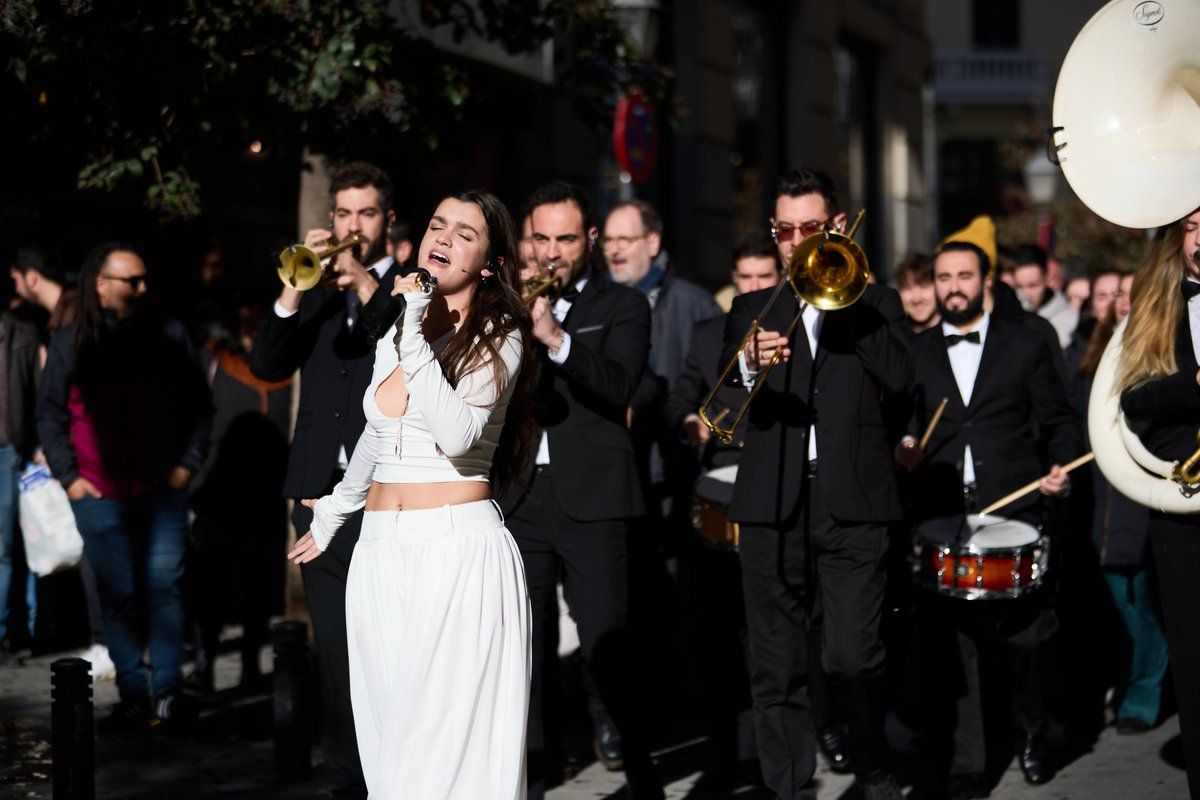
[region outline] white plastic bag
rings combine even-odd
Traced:
[[[83,545],[66,492],[52,476],[46,465],[30,462],[19,479],[19,521],[24,540],[27,562],[30,570],[40,577],[77,566],[82,556]]]

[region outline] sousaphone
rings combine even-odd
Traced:
[[[1200,0],[1113,0],[1096,13],[1076,37],[1065,59],[1056,86],[1053,110],[1052,150],[1073,190],[1083,203],[1100,216],[1124,227],[1151,228],[1177,221],[1200,207],[1200,35]],[[1114,384],[1125,330],[1124,322],[1114,332],[1096,372],[1089,404],[1088,426],[1098,466],[1111,484],[1125,495],[1149,507],[1171,513],[1200,513],[1200,478],[1195,471],[1197,457],[1176,465],[1153,456],[1126,424]]]

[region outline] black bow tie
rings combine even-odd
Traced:
[[[965,341],[978,345],[981,341],[980,333],[976,330],[966,334],[944,334],[944,341],[947,348],[954,346],[960,342]]]
[[[1185,300],[1190,300],[1200,294],[1200,283],[1184,278],[1182,282],[1182,292]]]
[[[581,291],[577,284],[573,284],[573,285],[564,290],[560,296],[560,299],[573,303],[578,297]]]

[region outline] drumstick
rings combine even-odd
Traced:
[[[1025,496],[1038,488],[1043,478],[1039,478],[993,503],[982,510],[979,515],[987,515]],[[1067,474],[1076,468],[1093,460],[1095,454],[1090,452],[1066,464],[1061,470]]]
[[[919,443],[921,451],[924,451],[941,417],[948,402],[948,397],[943,397],[940,403],[936,409]]]

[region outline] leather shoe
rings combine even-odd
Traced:
[[[594,732],[593,747],[596,757],[608,771],[620,771],[624,765],[621,736],[614,722],[606,713],[594,722]]]
[[[1021,750],[1018,758],[1021,770],[1026,782],[1032,785],[1041,785],[1052,779],[1055,774],[1048,749],[1041,735],[1036,733],[1027,734],[1025,745]]]
[[[625,771],[627,795],[631,800],[664,800],[665,795],[661,779],[653,762],[647,755],[643,757],[635,757],[626,764]]]
[[[834,724],[818,731],[817,736],[817,742],[820,750],[832,772],[839,774],[848,774],[852,768],[845,746],[844,737],[841,729]]]

